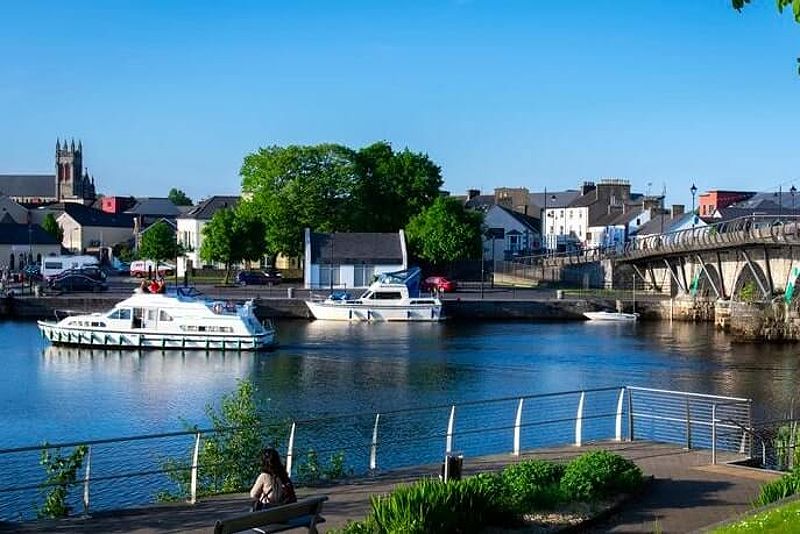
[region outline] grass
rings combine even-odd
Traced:
[[[715,529],[712,534],[769,533],[781,533],[796,532],[800,531],[800,500],[796,500],[778,507],[749,516],[736,523]]]

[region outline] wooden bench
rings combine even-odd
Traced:
[[[326,495],[301,499],[294,503],[285,505],[277,506],[224,520],[216,520],[214,534],[228,534],[252,529],[264,533],[273,533],[300,528],[306,528],[308,532],[313,534],[317,533],[316,525],[325,521],[321,514],[323,503],[329,499]]]

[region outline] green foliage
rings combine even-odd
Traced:
[[[775,438],[772,441],[773,446],[776,450],[777,458],[776,470],[787,470],[794,466],[800,466],[800,449],[795,445],[800,443],[800,427],[796,421],[792,421],[778,427]]]
[[[578,501],[591,501],[607,497],[619,493],[625,493],[633,491],[642,484],[642,474],[640,469],[632,462],[620,456],[607,451],[595,451],[584,454],[570,462],[567,466],[560,484],[566,498]]]
[[[168,198],[174,205],[179,206],[190,206],[193,204],[192,199],[188,197],[184,191],[175,188],[171,188],[168,194]]]
[[[266,418],[256,399],[257,389],[251,381],[240,380],[235,392],[223,396],[218,411],[211,405],[206,405],[205,412],[215,432],[202,437],[198,460],[198,496],[247,490],[260,472],[260,452],[265,445],[277,446],[279,440],[276,436],[287,427],[285,422]],[[163,468],[169,470],[168,477],[179,486],[181,492],[178,496],[168,493],[159,494],[159,500],[172,500],[189,494],[190,477],[189,462],[191,450],[179,459],[169,459],[163,462]]]
[[[61,449],[57,448],[52,450],[44,442],[41,454],[40,463],[44,468],[46,475],[45,485],[42,486],[42,491],[45,495],[44,503],[37,511],[37,518],[63,518],[68,516],[72,508],[67,504],[67,500],[70,486],[76,482],[78,472],[88,451],[88,447],[84,445],[77,446],[68,456],[61,455]]]
[[[139,250],[139,257],[151,260],[158,264],[177,257],[180,251],[176,238],[176,234],[173,228],[163,221],[159,221],[146,229],[142,234]]]
[[[757,506],[763,506],[790,496],[800,493],[800,471],[794,471],[785,475],[778,479],[768,482],[761,486],[759,495],[754,504]]]
[[[481,233],[482,215],[465,209],[463,205],[455,199],[444,197],[438,197],[431,206],[412,218],[406,228],[409,247],[412,253],[418,257],[438,265],[459,260],[479,257],[481,253]]]
[[[755,514],[731,525],[721,527],[712,531],[712,534],[783,534],[797,532],[798,516],[800,516],[800,501],[794,501],[779,507]]]
[[[53,214],[49,212],[44,218],[42,222],[42,228],[48,233],[55,237],[60,243],[63,241],[63,237],[64,231],[57,222]]]
[[[426,155],[414,153],[407,149],[396,153],[388,142],[379,142],[356,151],[342,145],[326,144],[307,146],[267,147],[245,157],[241,171],[243,192],[251,196],[249,209],[264,221],[269,254],[301,255],[303,250],[303,230],[307,227],[319,232],[348,231],[394,232],[404,227],[411,217],[429,205],[438,196],[442,181],[440,170]]]
[[[742,287],[739,294],[740,297],[743,302],[752,303],[758,300],[759,292],[757,285],[754,280],[748,280]]]
[[[126,243],[121,243],[113,246],[113,253],[115,257],[124,262],[129,263],[137,259],[137,255],[133,249]]]
[[[531,460],[509,465],[502,472],[502,480],[504,487],[504,493],[509,496],[511,508],[521,513],[536,509],[546,509],[551,508],[558,504],[562,499],[559,483],[565,470],[565,465],[539,460]]]
[[[338,452],[331,455],[327,466],[320,461],[318,454],[315,450],[311,449],[306,453],[305,457],[298,463],[297,470],[297,480],[306,484],[311,484],[322,481],[330,481],[345,478],[353,472],[346,470],[344,462],[345,458],[343,452]]]
[[[249,205],[237,210],[229,208],[218,210],[203,228],[203,240],[199,252],[201,259],[208,262],[219,262],[225,264],[225,276],[224,283],[228,283],[231,267],[234,263],[244,260],[257,260],[265,254],[267,247],[265,240],[265,229],[263,221],[254,215]]]

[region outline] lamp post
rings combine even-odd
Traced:
[[[792,214],[794,217],[795,213],[795,194],[797,191],[797,189],[793,184],[790,189],[792,208]]]
[[[696,222],[695,205],[695,197],[697,192],[697,188],[695,184],[693,183],[690,189],[690,190],[692,197],[692,228],[694,228]]]

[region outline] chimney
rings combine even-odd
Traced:
[[[581,185],[581,195],[584,195],[591,191],[595,189],[595,183],[590,181],[584,181]]]
[[[467,199],[468,201],[473,199],[480,195],[480,190],[476,189],[468,189],[467,192]]]
[[[682,204],[673,204],[671,209],[672,217],[674,218],[683,215],[685,212],[685,206]]]

